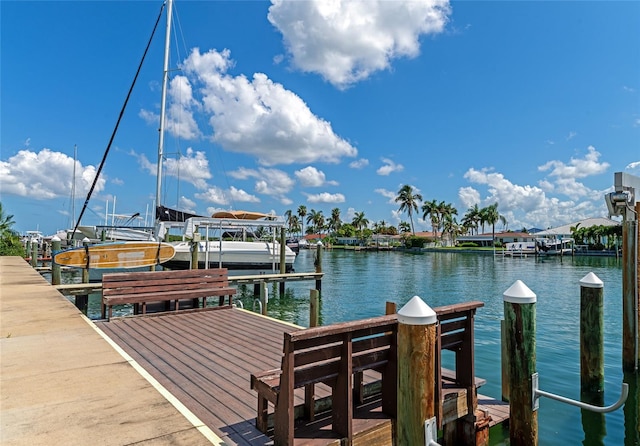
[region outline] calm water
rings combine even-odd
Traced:
[[[439,253],[357,252],[336,250],[323,252],[323,269],[326,278],[322,281],[321,322],[327,324],[384,314],[386,300],[396,302],[399,309],[413,296],[418,295],[431,307],[476,300],[484,302],[485,306],[477,311],[475,329],[476,342],[475,347],[476,375],[487,379],[487,384],[480,389],[482,393],[499,399],[501,395],[500,322],[503,316],[503,293],[519,278],[537,295],[537,365],[541,390],[579,400],[580,373],[579,356],[579,335],[580,279],[592,271],[604,282],[605,316],[605,405],[613,404],[618,398],[623,377],[621,369],[621,264],[617,259],[592,257],[533,259],[495,259],[490,255]],[[625,415],[622,409],[601,417],[582,418],[581,409],[545,398],[540,398],[539,421],[539,441],[541,445],[639,445],[637,396],[632,407],[625,407],[628,421],[625,432]],[[309,324],[309,290],[314,286],[313,282],[288,283],[286,296],[277,297],[277,285],[270,289],[269,315],[304,326]],[[314,251],[303,250],[295,261],[296,271],[313,271]],[[99,295],[90,300],[89,317],[99,317]],[[249,288],[243,295],[244,307],[250,309],[254,303]],[[491,431],[492,443],[503,444],[501,432]],[[587,425],[586,434],[582,422]]]

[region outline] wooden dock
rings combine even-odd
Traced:
[[[292,325],[237,308],[224,308],[149,315],[94,322],[90,321],[23,260],[18,258],[0,257],[0,293],[2,365],[2,396],[0,445],[25,445],[58,443],[67,445],[86,444],[86,438],[99,438],[101,444],[219,444],[248,446],[271,444],[271,440],[255,427],[257,396],[250,388],[250,373],[281,366],[283,332],[295,329]],[[479,396],[479,407],[489,409],[495,425],[495,400]],[[364,422],[371,422],[376,416],[375,407]],[[326,390],[318,389],[318,396],[322,397]],[[301,394],[296,403],[303,403]]]
[[[7,446],[61,445],[72,446],[92,443],[104,445],[144,444],[165,445],[202,445],[215,443],[216,437],[212,431],[194,417],[188,419],[189,411],[180,412],[177,407],[184,408],[178,401],[175,406],[169,400],[174,398],[159,387],[155,387],[100,335],[89,320],[21,258],[1,256],[0,261],[0,349],[2,353],[0,368],[1,405],[0,410],[0,444]]]

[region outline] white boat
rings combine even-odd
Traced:
[[[564,238],[560,239],[550,238],[540,238],[536,240],[537,250],[539,255],[543,256],[568,255],[572,255],[574,240],[571,238]]]
[[[284,250],[286,269],[292,270],[296,254],[285,245],[281,246],[276,240],[276,229],[284,226],[284,219],[276,219],[272,216],[255,212],[233,211],[214,214],[211,218],[200,217],[167,208],[162,205],[161,189],[164,152],[164,139],[167,89],[169,70],[169,51],[173,0],[167,0],[167,18],[160,118],[157,164],[156,193],[157,217],[155,234],[158,239],[166,239],[166,234],[172,229],[178,228],[182,230],[182,241],[173,243],[176,250],[175,257],[164,265],[170,268],[190,268],[192,259],[191,247],[192,241],[198,245],[198,267],[226,267],[230,269],[264,269],[279,270],[281,250]],[[252,241],[247,236],[249,230],[256,231],[252,236],[259,235],[260,240]],[[264,237],[265,228],[271,230],[271,237]],[[212,232],[218,231],[217,237]]]
[[[239,241],[197,241],[198,251],[198,268],[216,268],[220,267],[235,270],[251,269],[280,271],[280,252],[281,246],[278,242],[252,241],[243,242]],[[171,269],[187,269],[191,267],[192,259],[192,242],[184,241],[173,244],[175,251],[175,256],[163,265]],[[293,270],[293,264],[297,255],[291,249],[285,246],[285,271],[289,272]]]
[[[166,238],[168,233],[177,229],[181,231],[182,241],[173,243],[176,253],[173,259],[165,264],[168,268],[181,269],[190,268],[192,264],[192,245],[197,244],[198,252],[198,267],[224,267],[232,270],[245,269],[254,269],[279,271],[281,255],[285,255],[285,271],[292,271],[296,253],[287,246],[277,242],[278,232],[285,224],[283,218],[255,212],[239,211],[216,212],[211,218],[201,217],[191,217],[182,222],[160,222],[157,231],[159,237]]]

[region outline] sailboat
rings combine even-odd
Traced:
[[[248,269],[275,270],[279,269],[281,256],[285,257],[285,270],[292,271],[296,255],[286,244],[280,244],[276,239],[277,231],[285,225],[284,218],[277,218],[272,215],[242,211],[233,211],[215,214],[210,217],[203,217],[179,211],[162,206],[161,188],[163,164],[167,89],[169,77],[169,58],[173,4],[173,0],[168,0],[160,118],[157,163],[156,198],[156,237],[162,241],[171,229],[182,231],[182,241],[172,243],[175,249],[175,256],[164,266],[179,269],[193,267],[192,247],[197,247],[198,268],[221,267],[232,269]],[[263,236],[266,231],[268,236]]]

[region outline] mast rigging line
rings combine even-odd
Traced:
[[[164,1],[147,44],[137,70],[122,107],[115,126],[94,179],[74,228],[73,234],[75,234],[92,195],[107,157],[125,111],[129,100],[147,54],[161,18],[166,4]]]

